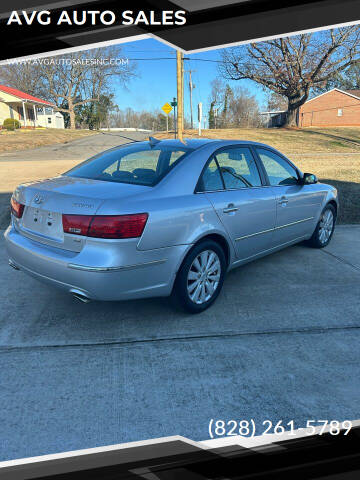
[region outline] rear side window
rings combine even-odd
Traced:
[[[175,162],[181,157],[184,155],[184,152],[180,150],[173,150],[171,154],[169,164],[171,165]]]
[[[269,179],[270,185],[274,186],[281,185],[294,185],[298,183],[298,177],[296,169],[291,166],[287,161],[275,153],[269,150],[261,148],[257,148],[258,154],[263,164]]]
[[[71,170],[65,173],[69,176],[121,183],[126,183],[153,186],[165,176],[172,168],[193,150],[186,147],[173,147],[159,144],[153,147],[146,143],[137,143],[128,145],[107,151],[90,159]]]
[[[202,177],[199,190],[204,191],[212,191],[223,190],[224,188],[220,172],[217,164],[214,158],[208,165],[204,171]]]

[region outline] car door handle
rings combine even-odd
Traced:
[[[234,212],[238,210],[238,206],[237,208],[233,203],[229,203],[227,207],[223,209],[223,213],[230,213]]]
[[[279,205],[286,206],[288,202],[288,200],[286,196],[282,196],[279,201],[279,203],[278,201]]]

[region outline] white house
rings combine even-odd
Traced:
[[[33,96],[11,87],[0,85],[0,127],[6,118],[11,118],[19,120],[22,128],[46,127],[47,128],[64,128],[64,119],[62,114],[55,110],[55,105],[49,102]]]

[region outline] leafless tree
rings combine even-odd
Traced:
[[[227,124],[231,127],[258,127],[260,124],[259,105],[255,96],[251,94],[249,90],[239,86],[233,90],[233,96],[230,98],[227,115]]]
[[[313,33],[303,34],[295,36],[270,40],[259,43],[251,43],[250,45],[225,49],[222,53],[223,62],[220,66],[220,71],[224,78],[234,80],[250,79],[278,94],[288,98],[288,111],[285,122],[285,126],[295,126],[299,107],[305,103],[309,96],[311,89],[326,82],[335,75],[360,61],[360,29],[358,25]]]
[[[0,79],[4,78],[9,86],[13,86],[27,92],[54,102],[58,110],[68,114],[70,119],[70,128],[75,128],[76,107],[93,102],[97,102],[102,94],[108,94],[116,81],[125,87],[136,72],[136,64],[128,63],[122,56],[120,47],[114,46],[71,53],[64,55],[39,59],[25,63],[7,65],[0,68]],[[31,79],[27,85],[27,79]]]
[[[283,96],[278,94],[278,93],[270,91],[268,91],[267,98],[267,103],[266,107],[268,111],[284,111],[287,109],[288,103],[287,99]]]
[[[250,93],[248,89],[238,86],[233,89],[221,79],[217,78],[210,83],[212,87],[209,98],[209,128],[226,128],[243,127],[258,126],[260,121],[259,118],[259,106],[255,96]]]
[[[55,101],[59,111],[68,113],[70,118],[70,128],[75,128],[75,107],[85,104],[98,101],[101,94],[109,91],[110,83],[117,81],[125,86],[135,74],[135,65],[113,61],[117,59],[121,60],[121,51],[119,47],[110,47],[103,49],[96,49],[85,52],[77,52],[66,55],[67,62],[57,63],[41,66],[46,87],[49,93],[50,98]]]
[[[166,131],[166,118],[164,113],[158,110],[154,111],[134,111],[131,107],[124,110],[119,109],[109,114],[109,123],[110,127],[132,127],[158,131]],[[169,115],[168,124],[170,130],[174,129],[173,115]],[[185,128],[190,128],[190,123],[185,118]]]
[[[221,78],[215,78],[211,83],[211,89],[209,97],[209,114],[208,112],[209,120],[209,128],[215,128],[221,126],[219,125],[218,116],[219,112],[223,109],[224,105],[224,101],[225,93],[226,86],[224,82]]]
[[[44,88],[42,74],[38,66],[31,63],[32,62],[27,63],[17,63],[0,66],[0,83],[4,85],[18,89],[31,95],[40,97],[41,98],[46,98],[47,93]]]

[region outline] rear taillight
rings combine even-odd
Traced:
[[[88,236],[100,238],[133,238],[140,237],[144,229],[148,216],[145,212],[140,214],[113,216],[94,216],[88,232]]]
[[[141,236],[147,221],[148,215],[147,213],[142,213],[138,214],[109,216],[96,215],[94,216],[72,215],[62,215],[64,233],[69,233],[91,237],[112,239],[131,238],[136,238]]]
[[[85,215],[62,215],[63,232],[68,233],[87,236],[90,223],[93,217]]]
[[[21,218],[23,214],[24,209],[24,205],[18,202],[13,198],[15,197],[11,197],[11,210],[13,215],[17,218]]]

